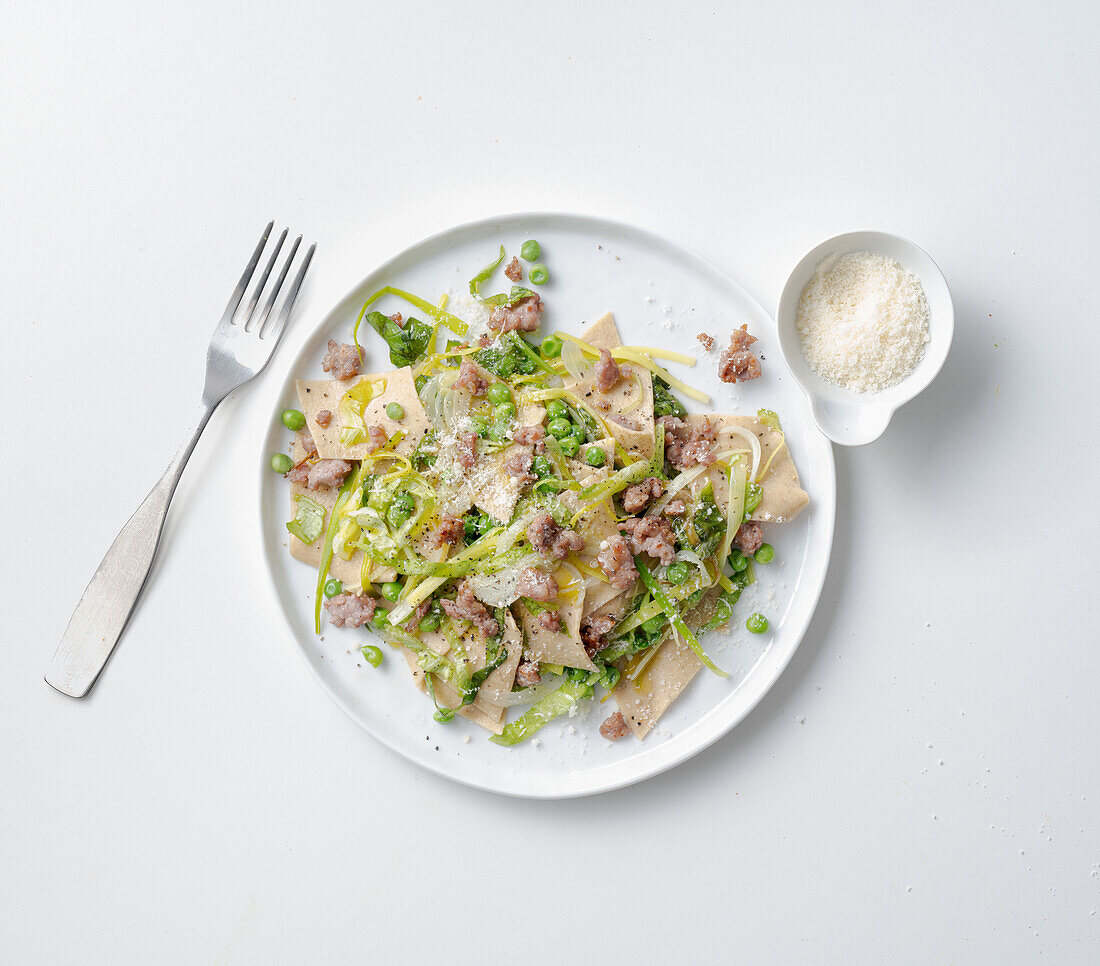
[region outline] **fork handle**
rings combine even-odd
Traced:
[[[75,610],[45,674],[45,681],[59,691],[73,697],[84,697],[98,677],[122,633],[140,595],[154,561],[169,506],[184,468],[215,407],[204,401],[202,413],[190,438],[183,446],[156,485],[119,533],[90,581]]]

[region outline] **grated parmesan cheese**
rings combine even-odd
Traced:
[[[857,392],[880,391],[898,383],[912,371],[923,356],[925,345],[929,340],[927,300],[919,280],[892,258],[867,251],[828,256],[821,261],[801,294],[795,319],[805,357],[813,370],[832,383]]]

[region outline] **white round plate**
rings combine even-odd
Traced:
[[[697,254],[638,228],[598,218],[564,214],[513,214],[455,227],[415,244],[368,275],[326,316],[295,360],[277,399],[272,399],[270,430],[258,455],[261,523],[265,561],[294,639],[307,665],[339,706],[374,737],[412,761],[455,781],[494,792],[536,798],[574,797],[618,788],[653,776],[691,757],[724,735],[756,705],[788,664],[810,621],[824,581],[832,542],[835,510],[835,473],[831,445],[815,426],[803,396],[782,360],[773,320],[739,285]],[[503,242],[511,258],[528,237],[540,241],[551,281],[540,290],[546,304],[542,329],[576,331],[586,322],[612,310],[626,344],[662,346],[698,356],[695,368],[671,365],[672,372],[713,396],[710,411],[753,413],[761,406],[778,411],[810,505],[793,523],[767,528],[767,539],[776,547],[776,562],[756,568],[758,581],[742,595],[728,630],[711,631],[702,641],[716,663],[733,673],[725,680],[702,670],[643,743],[629,737],[612,744],[599,736],[598,725],[614,708],[614,701],[590,702],[573,717],[553,721],[534,739],[509,749],[488,742],[488,733],[461,717],[446,725],[433,721],[431,701],[414,686],[404,660],[390,648],[380,669],[371,668],[357,651],[373,634],[328,626],[319,640],[314,634],[312,601],[317,572],[291,558],[286,549],[289,502],[285,481],[266,466],[271,452],[286,451],[289,435],[278,421],[281,410],[297,405],[293,379],[322,377],[320,364],[328,338],[350,341],[350,327],[367,295],[388,283],[435,301],[443,291],[466,293],[469,278],[494,257]],[[728,387],[717,380],[717,354],[732,328],[744,322],[757,337],[765,375],[749,384]],[[388,349],[364,326],[368,370],[388,368]],[[767,615],[772,629],[756,636],[745,630],[745,618],[756,610]],[[715,336],[720,345],[708,355],[694,337],[703,330]],[[501,271],[483,290],[491,293],[508,284]],[[377,304],[385,313],[410,308],[397,300]]]

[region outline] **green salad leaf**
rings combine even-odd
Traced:
[[[296,518],[286,524],[287,530],[305,544],[312,544],[321,534],[324,528],[325,507],[301,493],[294,496],[296,503]]]
[[[668,384],[658,376],[654,376],[652,382],[653,386],[654,414],[656,418],[663,416],[675,416],[682,419],[687,415],[686,409],[673,393]]]
[[[402,326],[380,312],[372,311],[366,315],[366,322],[382,337],[389,347],[390,362],[397,367],[412,365],[424,355],[431,341],[433,330],[430,325],[412,317]]]

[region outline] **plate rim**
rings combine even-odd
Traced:
[[[826,463],[827,500],[814,499],[815,511],[828,513],[821,526],[827,528],[821,574],[805,615],[790,644],[762,686],[758,686],[738,712],[706,734],[669,754],[660,754],[666,746],[658,746],[652,762],[619,779],[560,790],[501,786],[442,767],[441,759],[417,755],[366,724],[334,688],[330,687],[295,633],[290,633],[294,649],[323,692],[364,732],[395,755],[438,776],[470,788],[499,795],[530,800],[563,800],[602,794],[631,786],[664,773],[701,753],[729,733],[754,710],[777,683],[798,650],[816,612],[827,577],[835,538],[837,482],[834,445],[817,425],[806,404],[809,436],[820,438]],[[558,227],[572,223],[631,235],[673,251],[713,273],[777,328],[776,318],[731,275],[695,249],[644,227],[604,216],[562,211],[511,211],[454,224],[417,239],[366,272],[325,313],[309,331],[279,383],[275,398],[282,397],[295,366],[306,352],[314,334],[326,328],[332,318],[372,276],[382,274],[421,248],[428,248],[448,236],[518,221],[555,221]],[[267,578],[267,585],[289,627],[289,620],[270,561],[272,535],[266,531],[264,489],[269,473],[269,432],[261,434],[257,479],[256,511],[261,539],[255,543]],[[682,732],[698,727],[711,715],[707,713]],[[766,659],[772,647],[768,646],[757,665]],[[790,368],[784,357],[783,366],[791,378]]]

